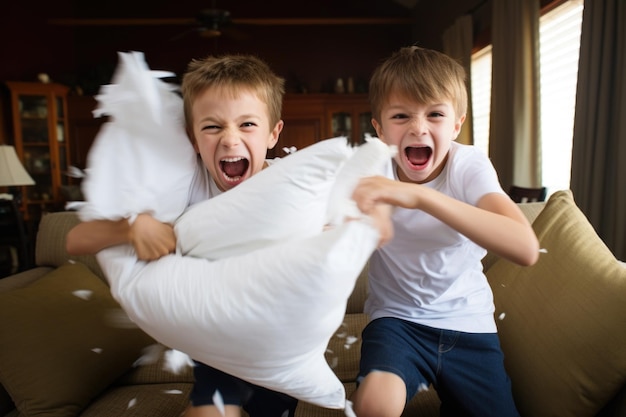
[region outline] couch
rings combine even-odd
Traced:
[[[162,354],[144,363],[136,361],[150,349],[159,351],[156,342],[128,322],[118,305],[111,297],[95,258],[88,256],[68,256],[65,252],[65,234],[79,220],[73,211],[46,214],[42,219],[36,241],[36,268],[0,280],[0,416],[98,416],[177,417],[185,408],[194,377],[188,367],[178,374],[165,369]],[[546,203],[525,203],[520,206],[533,225],[541,243],[542,253],[536,266],[522,268],[488,253],[483,261],[487,277],[492,287],[496,308],[495,315],[516,401],[523,417],[558,416],[626,416],[626,267],[611,254],[577,207],[569,190],[553,194]],[[367,320],[362,311],[367,285],[367,269],[361,275],[348,302],[345,321],[330,341],[326,355],[328,362],[345,386],[348,394],[354,391],[360,345],[360,333]],[[402,416],[438,416],[439,400],[433,386],[416,394]],[[296,417],[340,417],[344,412],[300,403]]]

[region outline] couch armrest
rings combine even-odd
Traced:
[[[44,215],[41,220],[37,235],[35,257],[35,262],[37,266],[46,266],[57,267],[66,263],[71,260],[84,264],[93,272],[101,278],[105,280],[104,275],[95,257],[90,255],[72,256],[67,253],[66,248],[66,237],[70,229],[80,222],[77,212],[68,211],[51,213]]]

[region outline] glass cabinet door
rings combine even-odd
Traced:
[[[332,98],[327,106],[327,115],[330,126],[329,134],[333,136],[346,136],[355,145],[364,143],[366,137],[369,135],[375,136],[375,131],[371,123],[372,114],[369,108],[366,95],[338,95]]]
[[[27,201],[49,200],[52,196],[53,190],[49,142],[50,142],[48,116],[49,103],[46,96],[38,95],[20,95],[18,99],[20,108],[19,119],[20,123],[16,128],[21,128],[19,134],[22,140],[21,152],[23,164],[35,182],[34,186],[25,187]]]
[[[14,145],[22,163],[35,182],[35,185],[23,187],[21,195],[21,208],[25,217],[38,219],[44,212],[60,209],[62,201],[60,191],[61,185],[68,184],[69,178],[66,174],[69,162],[69,148],[66,103],[67,87],[56,84],[17,82],[7,82],[12,97]]]
[[[352,135],[352,114],[348,112],[336,112],[332,114],[332,121],[331,119],[332,127],[332,137],[345,136],[351,139]]]

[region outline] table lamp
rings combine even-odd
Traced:
[[[25,230],[24,221],[12,194],[0,193],[0,248],[9,250],[9,253],[17,253],[17,258],[12,263],[13,267],[7,272],[12,273],[27,269],[30,264],[30,257],[27,240],[28,240]],[[0,145],[0,187],[15,187],[29,185],[35,185],[34,181],[22,165],[19,160],[13,146],[4,145]]]
[[[18,158],[14,147],[7,145],[0,145],[0,187],[9,187],[31,185],[35,185],[34,181],[22,165]],[[13,200],[13,194],[0,194],[0,199]]]

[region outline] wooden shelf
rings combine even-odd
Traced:
[[[268,153],[268,157],[284,156],[283,148],[289,148],[293,146],[299,149],[324,139],[338,136],[343,134],[349,137],[351,142],[355,144],[362,143],[365,134],[374,132],[370,122],[371,116],[367,94],[288,94],[284,96],[283,107],[283,120],[285,124],[278,143],[276,147]]]

